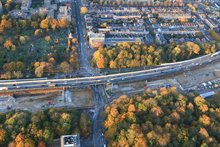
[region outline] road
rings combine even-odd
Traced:
[[[83,18],[80,13],[80,9],[82,5],[80,0],[73,0],[74,12],[75,10],[76,18],[76,24],[78,37],[78,41],[79,45],[78,48],[80,64],[80,70],[82,74],[83,75],[85,76],[94,75],[92,69],[91,69],[89,60],[87,48],[88,48],[87,43],[84,36],[84,32],[83,31],[85,30],[84,26]]]
[[[95,110],[93,120],[93,143],[94,147],[102,147],[105,143],[106,142],[103,135],[103,129],[104,131],[103,127],[102,122],[103,124],[103,118],[101,117],[101,113],[104,109],[104,104],[103,97],[105,97],[104,93],[105,89],[104,89],[103,85],[98,85],[100,86],[92,86],[92,87],[94,91]]]
[[[80,57],[80,69],[81,73],[83,76],[87,76],[96,75],[95,71],[91,68],[88,55],[88,47],[85,36],[86,32],[83,32],[86,30],[85,25],[84,19],[81,15],[80,13],[80,9],[82,5],[80,0],[73,0],[74,3],[73,4],[75,8],[76,20],[77,24],[76,22],[78,37],[79,46],[78,49]],[[100,86],[93,86],[94,95],[95,107],[93,121],[93,146],[96,147],[102,147],[105,141],[104,136],[102,136],[102,121],[99,116],[100,112],[103,111],[104,107],[103,98],[101,97],[101,93],[104,89],[103,85],[98,85]],[[90,81],[84,78],[86,83],[86,80],[88,84],[97,83],[97,84],[103,82],[100,80],[96,80],[94,79]],[[71,83],[72,85],[77,84],[73,82],[73,83],[67,81],[66,84],[70,84]],[[85,83],[79,82],[77,83],[82,85]],[[79,81],[81,80],[83,79],[79,79]],[[77,82],[77,81],[78,80],[74,81]],[[60,83],[61,85],[63,84],[61,83]]]
[[[30,79],[8,80],[1,80],[0,83],[0,90],[4,90],[1,88],[5,87],[8,89],[6,90],[25,89],[43,88],[52,87],[59,87],[70,86],[68,87],[76,86],[80,86],[85,85],[83,86],[98,85],[105,84],[110,82],[111,83],[129,82],[143,80],[154,77],[158,77],[162,75],[167,75],[176,72],[181,72],[181,71],[193,69],[199,66],[207,64],[212,64],[213,61],[220,60],[220,56],[219,54],[220,52],[218,52],[214,55],[208,55],[201,57],[196,58],[191,60],[180,62],[165,64],[163,64],[155,68],[146,70],[131,72],[114,74],[99,76],[89,76],[81,78],[55,79],[39,78],[41,79],[35,78],[37,79]]]

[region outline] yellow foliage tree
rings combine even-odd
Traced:
[[[40,27],[43,29],[48,29],[49,27],[49,20],[50,19],[46,18],[42,20],[40,24]]]
[[[81,14],[85,14],[88,13],[88,9],[85,7],[81,7],[80,12]]]

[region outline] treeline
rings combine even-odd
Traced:
[[[108,46],[104,48],[100,48],[96,51],[94,53],[93,58],[91,62],[94,67],[103,68],[123,68],[136,67],[145,66],[158,65],[162,63],[173,62],[175,62],[189,59],[194,58],[199,56],[216,52],[217,48],[215,44],[206,43],[200,44],[195,43],[191,42],[187,42],[180,44],[173,43],[164,46],[148,45],[141,43],[132,43],[122,42],[124,43],[119,43],[115,46]]]
[[[91,120],[87,113],[83,113],[77,110],[52,109],[47,109],[49,110],[40,111],[32,113],[25,111],[12,111],[5,114],[0,114],[0,146],[3,146],[9,144],[9,146],[24,147],[33,147],[37,146],[40,147],[45,147],[48,142],[52,142],[53,139],[60,138],[61,135],[75,134],[79,134],[81,138],[87,137],[91,132]]]
[[[147,90],[143,95],[139,95],[128,97],[124,95],[115,100],[112,104],[106,107],[103,116],[105,116],[104,126],[105,128],[105,137],[107,140],[109,147],[127,147],[131,146],[138,147],[153,147],[157,146],[178,147],[193,147],[197,146],[204,147],[215,147],[220,146],[220,104],[211,104],[201,97],[193,94],[184,95],[176,91],[176,87],[171,87],[170,89],[162,88],[159,90]]]

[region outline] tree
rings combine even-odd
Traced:
[[[28,25],[29,25],[27,20],[23,20],[19,19],[19,25],[20,25],[22,29],[27,29]]]
[[[110,111],[111,116],[116,117],[117,117],[118,113],[119,115],[118,111],[116,107],[112,107]]]
[[[204,128],[200,128],[199,132],[199,136],[200,135],[202,139],[205,139],[209,137],[209,135],[206,129]]]
[[[50,19],[47,18],[43,19],[40,23],[40,27],[43,29],[48,29],[49,27],[49,20]]]
[[[2,145],[6,143],[8,139],[8,136],[6,135],[8,135],[5,129],[0,126],[0,145]]]
[[[218,42],[220,42],[220,35],[213,30],[209,30],[209,32],[213,39],[217,41]]]
[[[2,19],[4,20],[1,21],[1,25],[5,26],[4,27],[4,28],[9,29],[12,27],[12,23],[11,20]]]
[[[88,9],[85,7],[81,7],[80,12],[81,14],[85,14],[88,13]]]
[[[8,146],[9,147],[16,147],[16,145],[15,141],[13,141],[9,143]]]
[[[45,67],[41,66],[40,66],[36,68],[35,71],[35,75],[38,77],[42,77],[43,76]]]
[[[117,68],[117,64],[116,61],[111,60],[109,64],[110,64],[109,67],[112,68]]]
[[[72,134],[72,131],[77,132],[74,130],[79,130],[80,136],[85,137],[89,135],[91,131],[91,122],[90,118],[87,113],[83,113],[77,110],[55,109],[51,108],[51,109],[31,113],[27,111],[18,111],[20,110],[6,112],[5,116],[0,114],[0,123],[4,124],[0,126],[0,146],[5,146],[9,142],[9,147],[33,147],[37,144],[37,147],[44,147],[47,145],[44,143],[53,141],[53,139],[57,138],[61,135],[68,134]],[[44,63],[39,63],[38,67],[43,66]],[[11,142],[13,140],[15,141]]]
[[[15,79],[16,77],[18,79],[23,77],[23,75],[21,71],[15,71],[12,73]]]
[[[207,115],[203,115],[199,117],[199,122],[204,125],[206,126],[210,125],[211,121],[209,117]]]
[[[51,38],[50,36],[45,36],[44,40],[45,38],[45,41],[50,42]]]
[[[72,69],[69,63],[65,61],[61,63],[60,66],[62,72],[65,73],[69,73],[73,70]]]
[[[80,117],[80,124],[79,122],[80,126],[80,129],[82,133],[83,138],[84,137],[88,136],[91,132],[91,126],[90,128],[91,124],[91,121],[89,117],[86,113],[82,113]]]
[[[0,25],[0,33],[1,35],[4,31],[4,27],[1,23]]]
[[[35,29],[34,35],[36,36],[40,36],[42,34],[42,30],[41,29],[37,29],[36,31]]]
[[[37,145],[37,147],[46,147],[46,145],[43,141],[39,141]]]
[[[58,21],[56,19],[52,19],[50,22],[51,27],[54,31],[58,26]]]
[[[198,96],[194,99],[194,103],[197,104],[195,105],[199,107],[205,104],[206,104],[206,103],[205,99],[200,96]]]
[[[37,28],[39,27],[39,23],[36,21],[32,21],[31,24],[32,27],[36,29]]]
[[[26,40],[24,36],[21,36],[20,35],[19,40],[21,44],[25,44],[26,42]]]
[[[18,62],[13,62],[5,63],[3,66],[4,71],[14,72],[19,71],[23,71],[24,69],[24,63],[20,61],[16,61]]]
[[[186,45],[189,51],[189,55],[192,55],[192,53],[195,54],[199,54],[200,50],[200,47],[196,44],[192,42],[186,42]]]
[[[67,28],[68,27],[70,23],[67,19],[63,18],[62,18],[58,20],[59,27],[62,28]]]
[[[9,37],[4,44],[3,46],[8,49],[10,49],[15,50],[16,48],[17,47],[13,44],[11,39]]]
[[[135,106],[132,104],[131,103],[128,107],[128,112],[135,112]]]
[[[109,146],[147,146],[145,145],[154,146],[200,146],[205,143],[209,146],[215,146],[220,140],[218,136],[219,132],[217,128],[217,118],[213,114],[215,110],[210,108],[208,112],[202,113],[197,113],[198,107],[197,105],[202,106],[206,105],[207,102],[199,97],[193,99],[191,95],[185,95],[180,93],[173,87],[168,89],[166,88],[162,88],[159,90],[148,90],[142,95],[134,95],[130,98],[125,96],[117,98],[110,104],[106,106],[105,111],[106,114],[104,123],[105,131],[105,136]],[[213,104],[208,107],[215,107]],[[219,112],[220,112],[220,109],[215,109]],[[192,103],[194,99],[195,103]],[[208,128],[210,130],[205,130]]]

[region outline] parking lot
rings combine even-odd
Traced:
[[[211,64],[211,66],[209,65],[199,69],[191,71],[184,72],[184,73],[175,77],[176,80],[182,85],[184,89],[193,88],[194,90],[194,88],[198,90],[210,89],[214,89],[215,86],[217,88],[218,83],[219,84],[220,72],[220,63],[218,62],[214,62],[216,63]],[[210,83],[209,85],[208,82],[212,82],[213,83],[211,87]],[[206,85],[205,87],[203,83],[206,83]],[[215,85],[216,83],[217,85]]]

